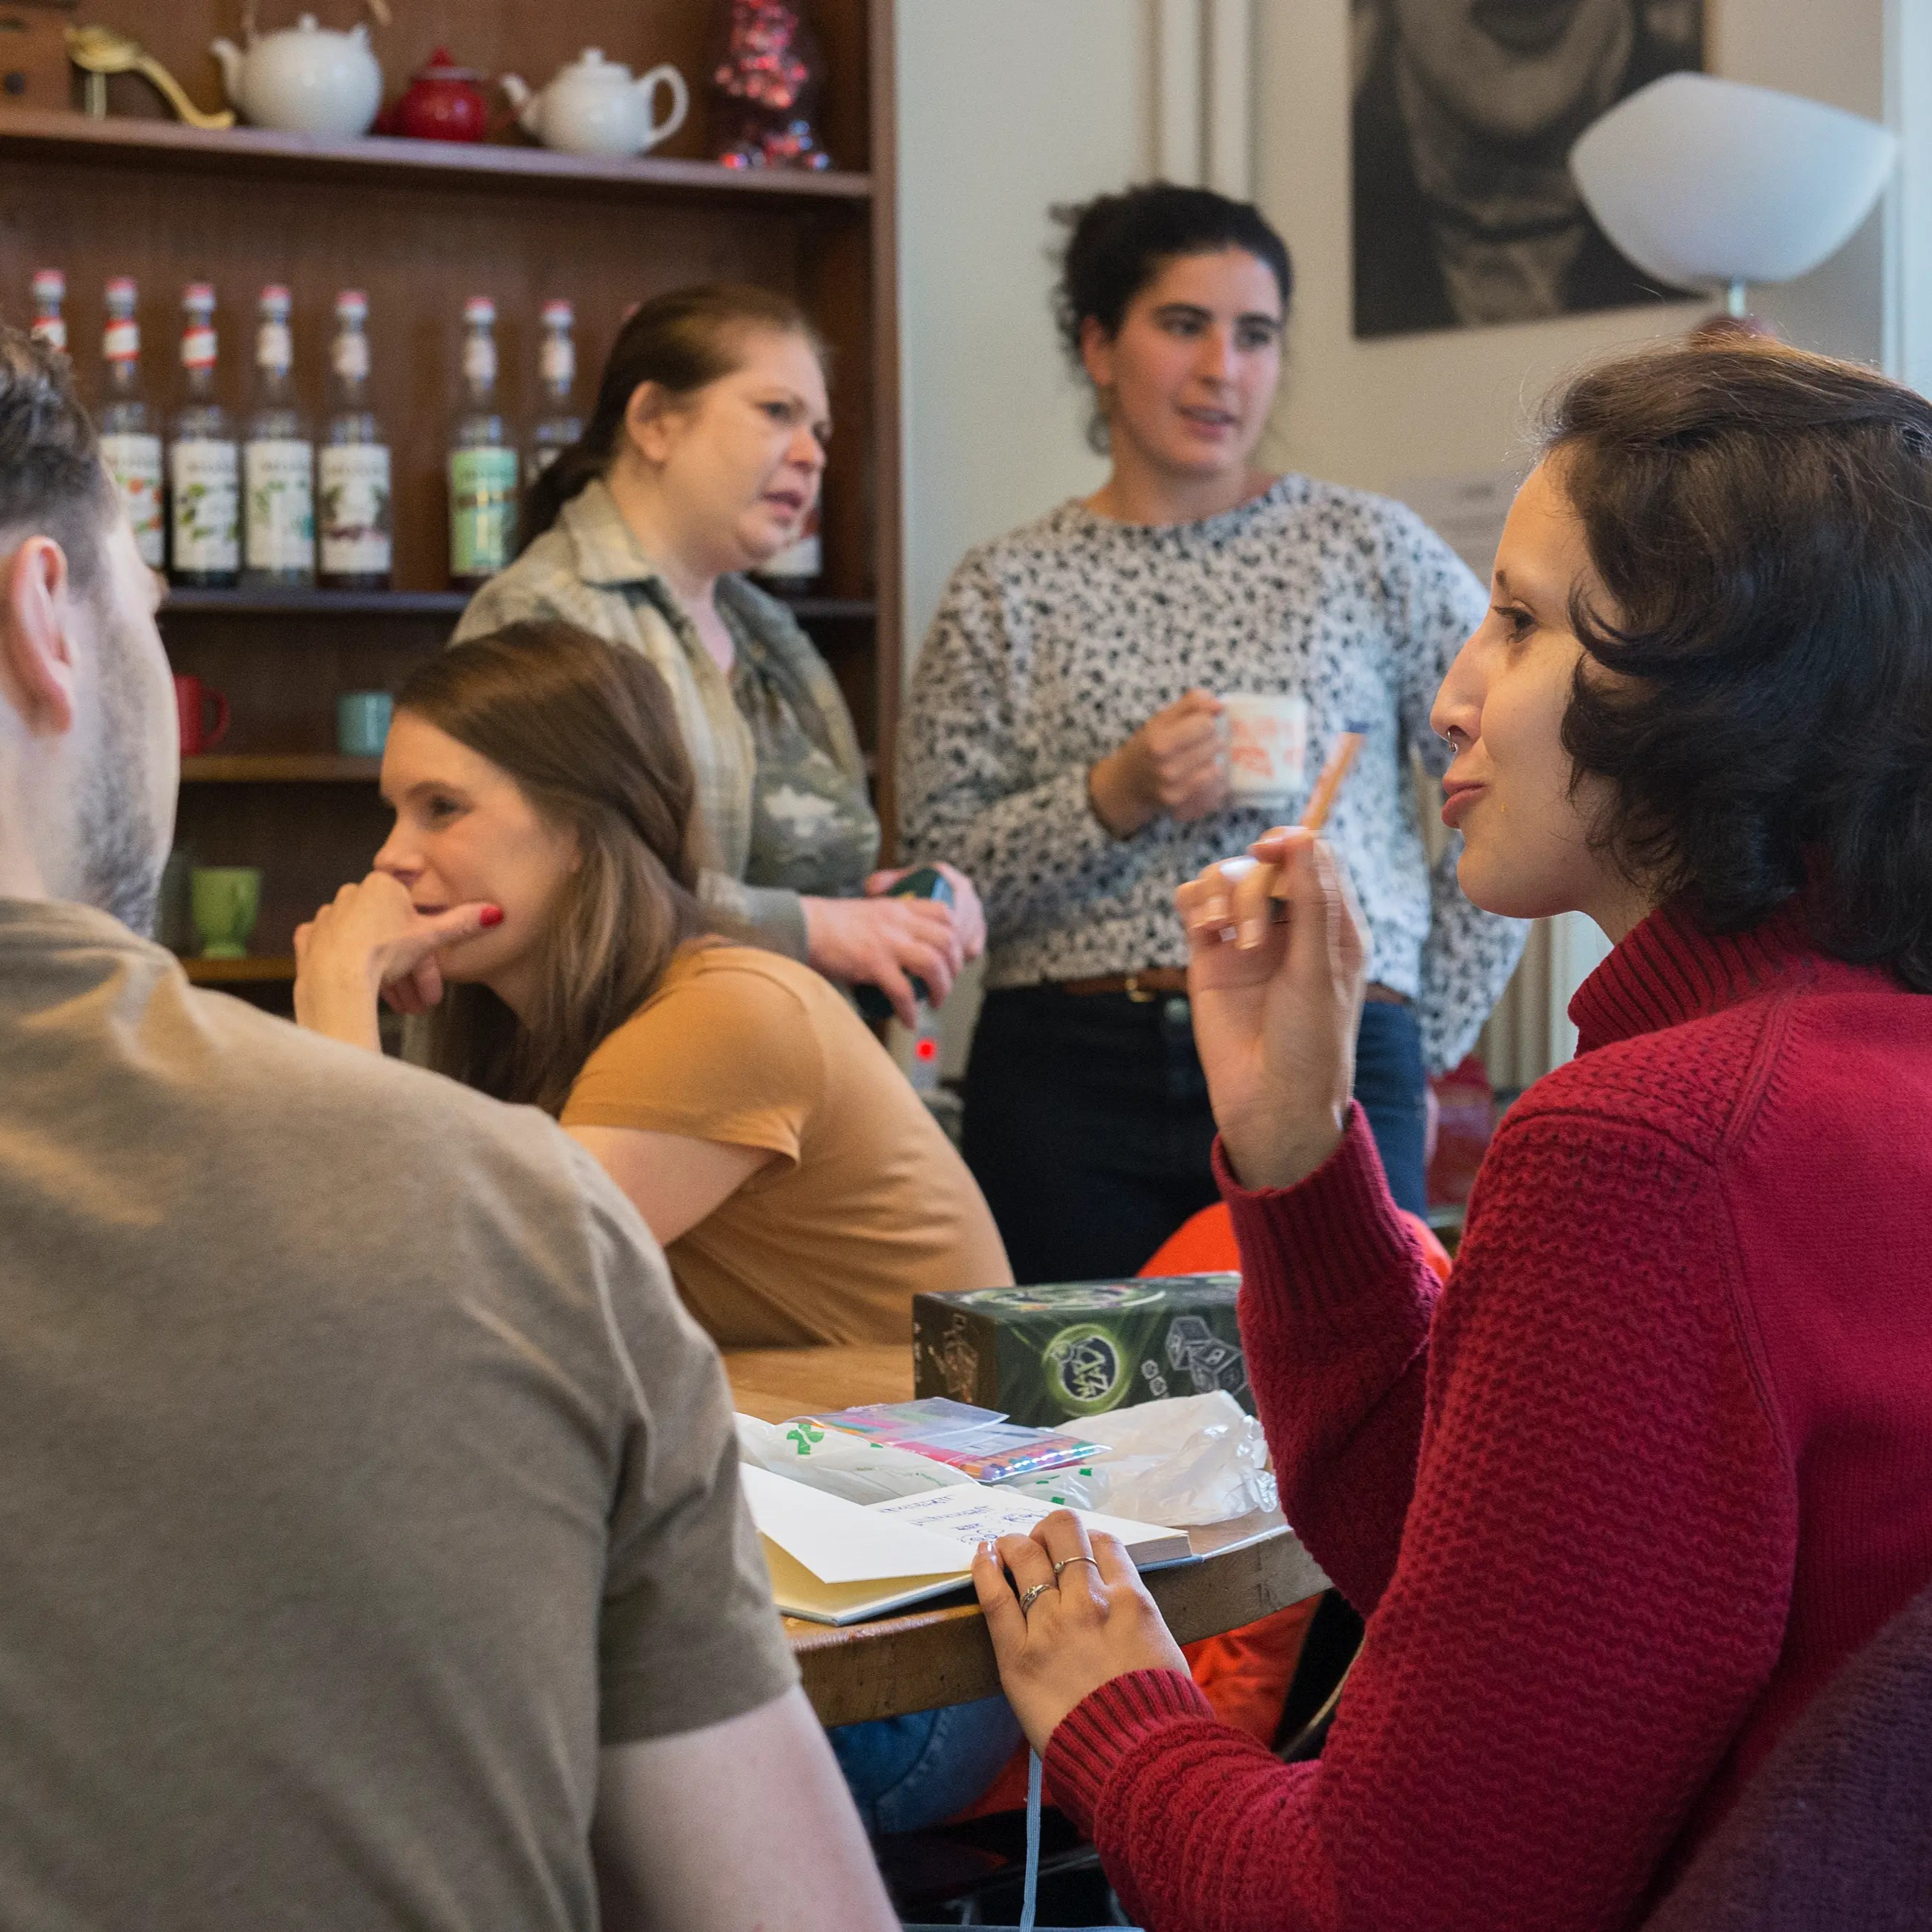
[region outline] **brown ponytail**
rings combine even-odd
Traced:
[[[519,532],[518,553],[553,526],[563,507],[593,479],[607,474],[618,452],[631,400],[640,386],[655,382],[674,398],[686,398],[739,368],[743,338],[759,331],[803,336],[823,362],[824,344],[800,308],[782,296],[748,284],[716,284],[674,290],[643,303],[625,320],[604,366],[592,415],[578,442],[561,454],[525,493]]]

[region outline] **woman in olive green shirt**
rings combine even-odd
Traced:
[[[742,575],[787,546],[817,500],[830,422],[820,348],[803,316],[784,299],[755,288],[718,286],[676,291],[640,306],[618,334],[586,433],[530,490],[519,558],[477,592],[457,629],[459,641],[531,618],[559,617],[642,652],[668,682],[698,781],[700,809],[712,845],[706,900],[751,922],[769,944],[840,981],[879,985],[908,1024],[915,1020],[910,978],[922,980],[935,1004],[984,943],[984,922],[971,884],[947,866],[953,905],[881,896],[902,873],[875,871],[880,835],[850,718],[830,670],[785,607]]]

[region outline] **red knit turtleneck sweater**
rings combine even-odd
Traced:
[[[1244,1261],[1242,1328],[1288,1515],[1334,1580],[1368,1617],[1366,1642],[1322,1760],[1289,1768],[1213,1718],[1188,1678],[1161,1671],[1124,1676],[1090,1696],[1053,1733],[1046,1772],[1054,1798],[1092,1835],[1136,1920],[1159,1932],[1199,1929],[1626,1928],[1821,1682],[1932,1576],[1932,998],[1816,952],[1793,907],[1748,935],[1714,939],[1669,908],[1635,930],[1576,994],[1580,1056],[1531,1089],[1504,1119],[1480,1174],[1456,1268],[1440,1294],[1394,1210],[1360,1110],[1335,1156],[1297,1188],[1250,1194],[1221,1169]]]

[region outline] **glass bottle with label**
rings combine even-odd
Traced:
[[[458,419],[448,459],[451,578],[463,587],[477,586],[510,562],[516,512],[518,460],[496,406],[497,358],[494,332],[495,305],[489,298],[475,297],[465,304],[462,371],[466,403]]]
[[[218,400],[215,386],[218,344],[213,321],[216,299],[212,286],[197,282],[184,290],[184,325],[181,354],[185,376],[183,397],[172,424],[167,454],[171,574],[173,582],[187,587],[232,587],[238,580],[241,560],[239,453],[231,416]]]
[[[568,301],[554,300],[545,303],[541,314],[545,333],[540,352],[539,373],[544,396],[544,411],[533,428],[525,469],[525,484],[532,484],[556,458],[576,442],[582,434],[582,423],[572,407],[576,372],[573,307]]]
[[[68,334],[63,311],[66,287],[64,272],[58,268],[44,268],[35,272],[30,284],[35,314],[29,331],[31,339],[64,356],[68,350]]]
[[[254,405],[248,420],[243,454],[244,578],[251,584],[312,587],[315,575],[314,449],[293,388],[290,291],[280,285],[272,285],[262,290],[260,301]]]
[[[136,285],[130,278],[117,278],[107,283],[103,348],[105,369],[98,424],[101,454],[131,526],[142,562],[158,571],[165,562],[163,451],[157,414],[146,399],[141,375]]]
[[[366,334],[367,296],[361,291],[344,291],[336,298],[338,331],[332,351],[331,412],[319,458],[320,511],[320,556],[321,581],[326,587],[346,590],[386,590],[391,585],[393,566],[391,453],[368,396],[371,362]]]

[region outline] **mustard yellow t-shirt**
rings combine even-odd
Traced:
[[[1000,1236],[976,1183],[917,1094],[842,997],[814,970],[780,955],[753,948],[714,944],[688,948],[676,958],[651,998],[599,1045],[579,1075],[562,1114],[562,1124],[628,1127],[770,1150],[778,1156],[666,1251],[685,1304],[721,1347],[910,1342],[911,1301],[916,1293],[1008,1285],[1013,1279]]]

